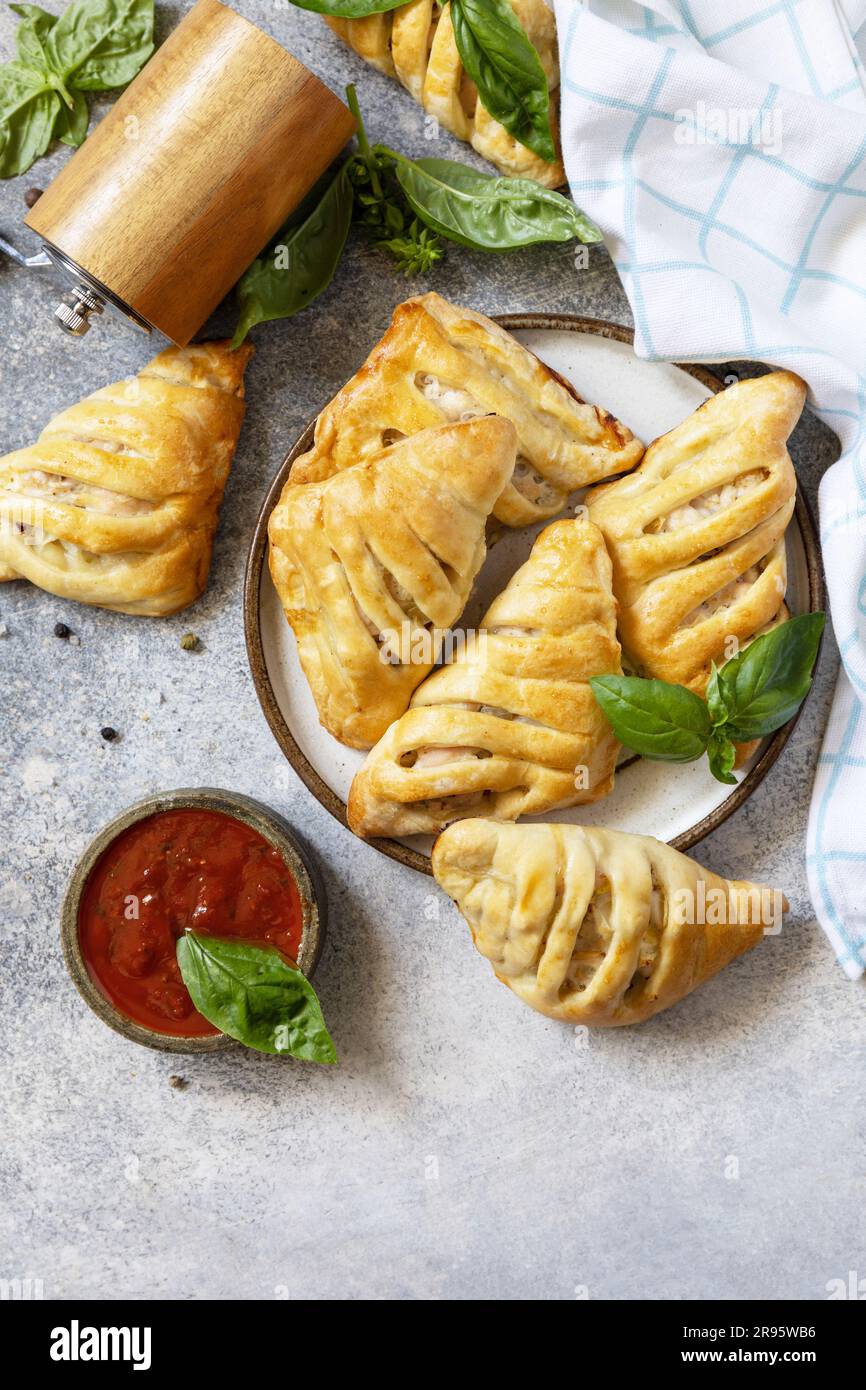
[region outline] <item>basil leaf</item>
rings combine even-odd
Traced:
[[[737,779],[733,776],[732,771],[736,757],[736,749],[734,743],[723,735],[713,730],[707,749],[709,766],[714,777],[719,781],[726,784],[736,784]]]
[[[84,93],[74,88],[71,94],[73,102],[72,110],[61,103],[54,129],[53,137],[76,149],[82,144],[86,136],[89,120],[89,110]]]
[[[258,323],[290,317],[306,307],[327,288],[335,272],[344,248],[352,216],[353,200],[352,189],[345,164],[329,183],[324,193],[303,220],[289,222],[265,253],[252,263],[238,284],[241,314],[232,342],[233,348],[242,343],[250,329]]]
[[[721,724],[727,719],[728,711],[719,683],[719,671],[714,662],[711,662],[711,675],[707,686],[706,699],[713,724]]]
[[[82,90],[104,90],[128,85],[153,52],[154,0],[73,0],[50,31],[47,44],[50,60],[60,76],[72,78],[75,86]]]
[[[763,737],[780,727],[794,715],[808,692],[825,620],[824,613],[813,613],[791,619],[752,641],[739,655],[726,663],[718,673],[715,690],[719,709],[724,709],[724,717],[720,719],[714,711],[714,720],[731,740],[742,742]]]
[[[18,62],[13,61],[0,66],[0,177],[10,177],[25,172],[49,147],[60,104],[58,93],[44,75]]]
[[[477,87],[480,101],[486,109],[517,140],[549,163],[556,161],[556,147],[550,124],[548,81],[539,57],[508,0],[451,0],[450,14],[456,45],[464,68]]]
[[[648,680],[636,677],[602,676],[589,680],[593,693],[619,741],[649,759],[673,762],[688,762],[700,757],[707,748],[711,732],[711,724],[706,702],[684,687],[657,680]]]
[[[439,158],[424,158],[414,161],[378,145],[375,149],[395,160],[397,179],[414,213],[437,233],[468,248],[490,252],[504,251],[543,242],[565,242],[577,238],[584,242],[601,241],[601,234],[568,198],[527,180],[485,175],[456,162]]]
[[[16,32],[16,44],[19,61],[39,71],[46,70],[49,66],[45,45],[48,33],[56,21],[56,16],[35,5],[25,4],[11,4],[10,8],[23,19]]]
[[[291,0],[297,7],[329,16],[347,18],[362,18],[375,14],[387,12],[404,5],[407,0]]]
[[[291,967],[277,949],[253,945],[237,940],[204,936],[189,931],[177,941],[177,959],[181,974],[197,1010],[220,1030],[255,1050],[329,1064],[337,1062],[336,1054],[314,990],[301,971]]]

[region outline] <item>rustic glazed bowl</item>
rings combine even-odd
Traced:
[[[318,962],[326,928],[326,899],[324,885],[314,860],[287,822],[269,808],[239,793],[211,788],[192,788],[154,794],[129,807],[109,823],[94,838],[74,868],[61,909],[61,940],[65,962],[73,982],[90,1008],[104,1023],[130,1040],[160,1051],[175,1053],[210,1053],[241,1045],[224,1033],[206,1037],[188,1037],[157,1032],[128,1018],[102,993],[87,969],[79,942],[79,910],[85,885],[98,860],[119,835],[138,822],[161,812],[190,808],[221,812],[255,830],[279,852],[296,882],[301,903],[302,934],[297,963],[304,976],[311,977]]]

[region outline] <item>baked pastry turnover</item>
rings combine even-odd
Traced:
[[[0,458],[0,560],[5,566],[1,578],[23,578],[60,597],[132,614],[163,616],[184,608],[200,596],[206,584],[220,503],[244,416],[243,374],[253,348],[231,351],[227,343],[216,342],[164,350],[135,377],[101,389],[55,417],[42,432],[36,444]]]
[[[759,942],[765,930],[777,930],[787,904],[782,894],[760,885],[721,878],[670,847],[648,837],[579,825],[506,825],[478,818],[449,827],[436,842],[432,861],[434,876],[468,921],[477,949],[490,961],[498,977],[537,1011],[574,1025],[615,1026],[638,1023],[671,1006]]]
[[[395,439],[443,423],[493,413],[509,418],[517,429],[518,449],[514,470],[494,508],[496,518],[508,526],[522,526],[547,519],[561,510],[574,490],[633,468],[643,454],[643,445],[605,410],[582,401],[573,388],[494,322],[480,314],[451,304],[433,292],[404,302],[396,308],[390,328],[356,374],[318,416],[313,447],[293,464],[291,482],[317,481],[368,457]]]
[[[604,534],[613,563],[613,586],[619,606],[619,631],[625,658],[638,674],[682,684],[703,696],[713,663],[720,666],[759,633],[788,615],[783,602],[787,582],[784,534],[795,505],[796,479],[786,442],[802,411],[806,390],[804,383],[792,373],[780,371],[738,383],[714,396],[676,428],[650,445],[639,467],[632,474],[592,491],[587,499],[591,517]]]
[[[505,820],[598,799],[611,791],[618,746],[588,684],[589,676],[620,672],[610,565],[600,532],[587,520],[564,520],[547,527],[536,541],[529,558],[489,608],[479,632],[416,690],[410,709],[385,733],[353,780],[348,803],[349,827],[361,836],[435,833],[453,820],[482,814]]]
[[[554,189],[566,181],[561,158],[550,164],[514,139],[478,100],[477,89],[464,70],[455,41],[448,4],[441,5],[432,0],[413,0],[390,11],[357,19],[327,17],[326,22],[356,53],[385,75],[396,77],[430,116],[458,138],[469,143],[505,175],[530,179]],[[545,0],[510,0],[511,6],[537,52],[549,83],[551,124],[558,149],[558,94],[559,72],[555,19]]]
[[[461,613],[486,552],[485,529],[491,508],[513,468],[516,446],[514,426],[502,418],[488,417],[429,430],[400,441],[320,483],[287,484],[269,522],[270,571],[298,645],[300,659],[324,725],[338,740],[357,748],[369,748],[406,709],[413,691],[436,662],[441,637]]]

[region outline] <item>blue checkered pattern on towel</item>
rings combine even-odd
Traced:
[[[622,277],[635,317],[637,353],[648,360],[757,359],[794,370],[810,385],[810,405],[840,437],[843,454],[822,480],[819,499],[822,541],[834,628],[844,663],[814,787],[809,829],[808,870],[814,908],[847,974],[854,978],[866,969],[866,846],[862,808],[866,803],[866,607],[866,81],[855,38],[866,17],[866,0],[689,0],[587,0],[555,0],[561,56],[563,153],[572,194],[600,226]]]

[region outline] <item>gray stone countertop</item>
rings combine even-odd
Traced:
[[[785,929],[682,1004],[637,1030],[575,1031],[533,1014],[495,980],[454,908],[425,880],[353,839],[310,796],[283,760],[258,707],[243,648],[242,576],[253,525],[268,482],[301,427],[353,371],[412,286],[355,235],[329,294],[301,318],[260,328],[248,380],[249,414],[227,489],[207,595],[191,610],[167,621],[135,619],[67,603],[20,582],[0,587],[3,852],[0,873],[3,1152],[0,1179],[1,1276],[42,1278],[46,1297],[225,1298],[826,1298],[828,1281],[865,1271],[866,1018],[862,985],[846,981],[812,915],[804,873],[804,841],[811,779],[831,696],[837,653],[827,640],[815,690],[787,750],[748,804],[697,851],[712,869],[782,886],[793,904]],[[152,789],[211,784],[249,793],[285,813],[313,843],[327,878],[332,924],[316,982],[341,1056],[336,1070],[243,1053],[184,1059],[147,1051],[110,1032],[87,1010],[66,976],[59,945],[58,909],[73,862],[105,820]],[[152,347],[118,319],[103,319],[83,344],[64,338],[51,323],[57,279],[1,266],[0,453],[30,443],[55,411],[146,363]],[[429,282],[446,296],[490,312],[561,309],[628,322],[628,306],[608,256],[596,248],[583,272],[550,247],[494,258],[454,248]],[[240,0],[236,7],[280,39],[337,91],[356,80],[370,129],[410,153],[426,153],[422,113],[401,90],[345,50],[317,16],[278,4]],[[65,149],[0,188],[0,231],[23,244],[23,190],[46,183],[67,156]],[[794,441],[801,484],[812,499],[834,444],[823,428],[806,418]],[[162,36],[187,6],[158,4]],[[8,57],[15,20],[2,10],[0,48]],[[220,334],[235,322],[229,303],[213,319]],[[187,654],[178,640],[192,628],[203,650]],[[52,636],[58,619],[75,631],[72,644]],[[442,152],[474,158],[443,134]],[[98,734],[105,723],[122,733],[110,746]]]

